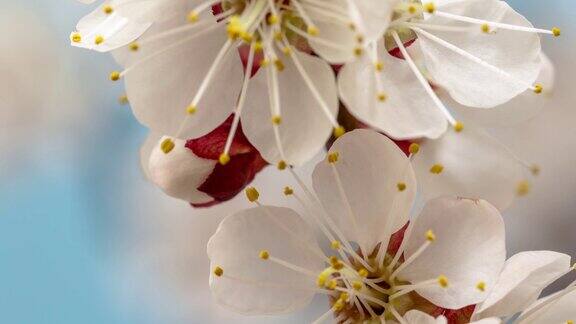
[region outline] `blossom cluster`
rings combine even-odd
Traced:
[[[229,200],[245,189],[248,200],[258,206],[227,217],[207,245],[212,266],[210,286],[218,303],[244,314],[279,314],[295,311],[307,305],[315,294],[325,294],[331,303],[328,311],[314,322],[333,320],[338,323],[495,323],[521,312],[516,323],[573,323],[574,285],[546,299],[536,300],[545,286],[572,270],[569,255],[547,251],[523,252],[507,259],[502,212],[530,190],[530,178],[540,173],[537,166],[519,159],[510,149],[490,136],[489,129],[515,124],[535,115],[551,93],[554,76],[553,66],[541,50],[540,35],[561,36],[560,28],[540,29],[501,0],[250,0],[106,0],[80,21],[70,37],[73,46],[111,53],[123,69],[109,73],[112,81],[124,80],[128,99],[136,118],[151,131],[140,153],[144,174],[167,194],[186,201],[195,207],[207,207]],[[267,164],[291,173],[301,188],[284,187],[284,194],[302,205],[304,217],[291,209],[261,205],[257,188],[247,186]],[[327,158],[316,166],[312,177],[313,189],[294,171],[328,147]],[[409,217],[418,194],[426,204],[418,217]],[[321,233],[327,244],[319,244],[311,225]]]

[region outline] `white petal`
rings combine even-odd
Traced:
[[[396,139],[405,139],[422,137],[437,138],[446,130],[447,122],[443,114],[436,106],[405,61],[391,56],[380,45],[378,56],[384,65],[383,71],[379,73],[382,89],[387,99],[383,102],[378,99],[378,91],[374,62],[366,55],[354,62],[346,64],[339,73],[338,81],[340,97],[348,109],[356,118]]]
[[[528,90],[504,104],[488,109],[465,107],[446,97],[447,105],[455,111],[461,121],[465,123],[472,123],[475,125],[487,127],[508,127],[520,124],[537,116],[549,102],[553,93],[555,72],[551,61],[546,55],[542,54],[542,59],[543,65],[536,82],[543,86],[543,92],[539,95],[534,93],[532,90]]]
[[[102,52],[110,51],[126,45],[133,41],[143,34],[152,24],[145,22],[135,22],[124,17],[115,12],[108,14],[104,13],[103,4],[81,19],[76,26],[77,33],[81,36],[81,42],[76,42],[72,41],[71,45],[91,49]],[[102,36],[103,42],[96,45],[96,39]]]
[[[493,71],[433,41],[422,34],[418,33],[420,43],[424,56],[427,69],[433,79],[447,90],[455,100],[466,106],[489,108],[504,103],[525,91],[536,79],[541,67],[540,54],[541,50],[539,36],[535,33],[522,32],[500,29],[488,34],[482,32],[479,25],[473,25],[469,31],[456,32],[450,31],[445,32],[433,31],[429,32],[511,75],[514,79]],[[533,27],[524,17],[514,11],[506,2],[497,0],[468,0],[453,2],[436,8],[440,11],[496,22],[528,27]],[[432,15],[425,23],[449,26],[468,27],[472,25],[434,15]]]
[[[542,299],[536,302],[533,309],[528,309],[530,316],[525,311],[519,318],[517,322],[519,324],[540,324],[559,323],[563,324],[568,322],[569,320],[576,321],[576,308],[573,306],[576,305],[576,287],[572,286],[551,296]]]
[[[451,309],[457,309],[480,302],[485,298],[485,294],[476,288],[478,282],[484,282],[487,287],[492,287],[496,281],[504,263],[506,253],[505,248],[505,236],[503,219],[497,209],[483,200],[476,200],[453,198],[439,198],[428,202],[420,215],[414,222],[414,226],[406,247],[405,257],[410,258],[426,241],[426,232],[432,230],[436,238],[427,249],[403,270],[398,275],[400,279],[409,281],[413,284],[427,280],[435,279],[442,275],[448,278],[448,287],[442,288],[439,284],[435,284],[415,290],[422,296],[438,306]]]
[[[218,277],[212,274],[210,280],[211,289],[218,303],[235,311],[248,315],[277,314],[293,312],[307,305],[315,294],[315,278],[290,269],[268,260],[264,261],[259,258],[259,252],[266,249],[271,256],[317,273],[323,269],[323,261],[311,251],[319,250],[312,230],[297,213],[290,209],[286,208],[264,206],[242,211],[225,219],[208,243],[208,253],[212,268],[221,267],[225,275]]]
[[[408,324],[446,324],[447,322],[446,318],[444,316],[440,316],[436,318],[433,317],[423,312],[416,310],[412,310],[407,312],[404,316],[404,318]]]
[[[140,149],[140,159],[141,169],[144,175],[148,180],[152,181],[150,175],[149,165],[150,157],[152,153],[157,146],[160,140],[163,137],[161,133],[150,132],[142,145]]]
[[[470,324],[501,324],[502,322],[503,321],[499,318],[494,317],[492,318],[488,318],[476,321],[470,322]]]
[[[331,63],[335,64],[353,61],[356,57],[355,52],[355,48],[359,46],[358,37],[362,38],[364,44],[378,39],[382,36],[388,25],[393,14],[392,10],[397,0],[384,2],[371,0],[354,1],[336,0],[330,1],[330,6],[336,9],[332,13],[344,12],[348,13],[346,17],[341,15],[339,20],[319,10],[313,10],[318,6],[310,6],[304,5],[305,10],[309,13],[310,18],[318,29],[319,33],[316,37],[310,37],[309,43],[312,48],[317,54]],[[352,22],[355,26],[354,30],[349,27]],[[348,5],[354,5],[353,9]]]
[[[327,161],[323,161],[316,166],[313,175],[313,186],[328,215],[332,217],[347,238],[358,243],[366,253],[370,253],[375,246],[382,241],[387,242],[388,236],[398,230],[407,222],[410,209],[414,201],[416,189],[416,182],[413,170],[407,157],[390,139],[376,132],[365,130],[355,130],[339,138],[329,151],[339,153],[338,163],[331,164]],[[349,213],[348,206],[342,198],[334,172],[335,167],[341,180],[342,186],[353,215]],[[398,183],[403,183],[406,187],[404,191],[399,191]]]
[[[523,167],[515,158],[505,146],[484,132],[465,125],[464,131],[458,133],[452,130],[437,140],[429,140],[422,142],[420,151],[413,160],[413,164],[423,195],[427,199],[448,195],[461,197],[485,199],[502,211],[509,207],[516,196],[518,187],[524,179]],[[430,172],[431,167],[437,164],[443,165],[444,169],[439,175]]]
[[[241,85],[243,70],[241,61],[235,49],[231,49],[219,66],[210,85],[198,105],[196,114],[188,116],[185,109],[190,105],[220,50],[227,40],[224,26],[220,26],[208,32],[201,33],[193,39],[185,40],[180,43],[157,54],[144,59],[134,65],[125,76],[127,93],[135,115],[139,121],[153,130],[165,134],[182,138],[197,138],[211,131],[224,121],[232,112],[236,103]]]
[[[185,141],[176,139],[172,139],[175,145],[174,149],[167,154],[162,151],[161,144],[167,137],[163,137],[155,146],[150,155],[148,169],[149,178],[167,194],[173,197],[184,200],[191,203],[200,204],[211,202],[213,198],[197,189],[208,177],[213,171],[217,161],[201,158],[195,155],[192,151],[185,147]]]
[[[548,251],[531,251],[519,253],[513,256],[507,261],[498,281],[484,302],[476,307],[473,318],[480,318],[492,316],[503,317],[510,316],[524,309],[532,303],[536,301],[542,290],[554,281],[568,272],[570,268],[570,256],[565,254]]]
[[[202,0],[156,0],[152,1],[148,0],[112,0],[110,3],[113,8],[123,16],[135,21],[148,22],[157,22],[168,19],[176,20],[179,19],[185,20],[187,13],[197,5],[203,2]]]
[[[321,150],[332,133],[333,126],[323,111],[291,59],[284,58],[285,70],[277,73],[278,81],[282,122],[279,126],[280,137],[283,149],[288,163],[298,165],[305,163]],[[242,125],[246,136],[268,162],[275,163],[281,159],[275,138],[272,121],[271,105],[268,94],[272,87],[268,83],[266,74],[271,72],[263,68],[258,73],[250,82],[245,108],[242,114]],[[332,115],[336,117],[338,110],[338,103],[337,94],[333,71],[327,63],[307,54],[294,52],[306,71],[318,91],[329,108]]]

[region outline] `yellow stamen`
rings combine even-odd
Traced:
[[[405,190],[407,186],[406,185],[405,183],[401,182],[399,183],[397,183],[397,187],[398,191],[402,192],[403,191]]]
[[[80,43],[82,41],[82,37],[80,33],[76,32],[74,32],[71,36],[71,40],[75,43]]]
[[[314,26],[308,26],[307,28],[307,32],[309,35],[316,36],[319,34],[319,29]]]
[[[222,153],[219,158],[219,162],[221,165],[225,165],[228,164],[231,158],[228,153]]]
[[[97,45],[99,45],[103,43],[104,41],[104,37],[100,35],[99,35],[95,37],[94,42]]]
[[[139,44],[135,42],[131,43],[129,47],[131,51],[135,52],[139,50]]]
[[[447,288],[449,284],[448,278],[446,276],[442,275],[440,275],[437,280],[438,280],[438,284],[443,288]]]
[[[454,124],[454,126],[453,127],[455,131],[459,133],[460,131],[461,133],[464,128],[464,124],[462,122],[458,121]]]
[[[336,128],[335,126],[333,133],[334,137],[338,138],[345,134],[346,132],[345,128],[341,126],[337,126]]]
[[[116,71],[112,71],[114,72],[111,72],[109,77],[111,81],[118,81],[120,78],[121,77],[120,72]]]
[[[259,197],[259,193],[257,189],[253,187],[249,187],[245,189],[245,193],[247,198],[250,202],[255,202],[257,201]]]
[[[186,108],[186,113],[190,115],[192,115],[196,113],[197,111],[197,107],[193,105],[191,105]]]
[[[293,194],[294,192],[292,188],[287,186],[286,188],[285,186],[283,193],[285,194],[283,195],[289,196]]]
[[[337,162],[339,158],[339,154],[338,152],[335,152],[328,154],[328,162],[332,164]]]
[[[434,164],[430,169],[429,171],[433,174],[439,174],[443,172],[444,168],[445,167],[441,164]]]
[[[213,274],[218,277],[220,277],[224,274],[224,270],[220,266],[216,266],[213,271]]]
[[[534,93],[539,94],[541,94],[543,91],[543,86],[540,84],[535,84],[534,87]]]
[[[432,230],[428,230],[425,234],[426,240],[430,242],[434,242],[436,240],[436,236],[434,232]]]
[[[269,252],[267,250],[263,250],[259,252],[259,258],[263,260],[268,260],[270,256]]]
[[[170,153],[174,148],[175,146],[175,144],[173,140],[169,138],[167,138],[162,142],[160,147],[162,151],[166,154]]]
[[[287,163],[284,161],[282,160],[278,162],[277,166],[278,170],[285,170],[287,167]]]
[[[487,33],[491,32],[490,31],[490,26],[487,24],[485,23],[481,25],[481,28],[482,32]]]
[[[103,7],[103,12],[108,15],[112,14],[114,10],[113,10],[112,6],[108,5],[107,5]]]
[[[339,241],[335,240],[331,242],[331,248],[335,250],[336,250],[340,249],[341,245]]]
[[[477,283],[476,288],[482,292],[484,292],[486,288],[486,283],[483,281],[481,281]]]
[[[553,27],[555,28],[551,28],[553,29],[551,30],[553,34],[553,36],[558,37],[561,35],[561,31],[560,28],[557,27]]]
[[[272,117],[272,123],[275,125],[280,125],[282,121],[282,117],[280,115],[276,115]]]
[[[199,17],[198,15],[199,14],[194,11],[190,11],[187,16],[187,19],[189,23],[193,23],[197,22]]]
[[[531,187],[529,182],[525,180],[518,182],[518,184],[516,190],[518,196],[526,196],[530,191]]]
[[[409,153],[414,155],[418,153],[420,149],[420,145],[416,143],[411,143],[409,147]]]
[[[431,14],[434,13],[436,8],[435,7],[434,3],[430,2],[431,3],[426,3],[424,6],[424,8],[427,12]]]

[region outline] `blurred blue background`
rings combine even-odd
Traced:
[[[163,197],[158,198],[155,214],[150,216],[150,197],[163,195],[143,180],[140,173],[138,151],[147,131],[134,120],[128,107],[119,104],[118,98],[123,92],[120,84],[110,84],[107,74],[116,67],[110,57],[70,47],[68,37],[78,19],[88,12],[89,8],[73,0],[0,0],[0,51],[0,65],[2,94],[6,96],[14,93],[8,84],[15,79],[6,77],[23,66],[36,62],[41,68],[34,67],[23,91],[27,102],[1,101],[0,162],[0,323],[192,323],[223,321],[212,316],[197,300],[187,303],[187,296],[196,289],[177,275],[188,276],[186,270],[168,271],[168,286],[173,285],[167,294],[148,280],[164,274],[153,271],[163,268],[178,267],[177,261],[166,259],[155,260],[152,274],[143,275],[137,269],[150,270],[146,251],[166,251],[180,245],[168,246],[166,250],[159,250],[147,240],[158,234],[175,216],[192,229],[199,228],[200,222],[189,218],[193,211],[179,203]],[[576,115],[569,107],[575,101],[574,92],[567,83],[574,83],[576,12],[573,0],[556,1],[518,0],[508,2],[537,25],[544,27],[561,26],[565,35],[561,39],[545,39],[544,48],[556,63],[559,72],[557,97],[548,114],[524,128],[504,135],[515,151],[529,159],[538,161],[544,168],[541,190],[536,187],[534,196],[521,202],[510,213],[508,223],[516,228],[509,233],[510,252],[529,249],[554,249],[575,255],[576,205],[573,198],[576,178],[573,168],[576,156],[573,125]],[[216,217],[208,220],[209,231],[183,233],[185,247],[196,239],[202,244],[217,223]],[[191,268],[200,265],[200,290],[207,291],[207,263],[186,258]],[[134,223],[149,221],[151,216],[157,218],[145,226]],[[197,248],[198,258],[205,258],[202,248]],[[210,217],[210,212],[202,211],[198,217]],[[545,172],[549,161],[551,172]]]

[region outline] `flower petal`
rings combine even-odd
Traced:
[[[396,139],[406,139],[422,137],[437,138],[446,130],[447,122],[442,112],[436,106],[405,61],[391,56],[380,45],[378,56],[384,67],[381,72],[377,72],[373,61],[366,55],[354,62],[346,64],[339,73],[338,80],[340,97],[348,109],[356,118]],[[381,90],[377,86],[376,75],[380,76]],[[380,90],[385,97],[385,101],[379,100]]]
[[[141,169],[147,180],[153,181],[150,176],[149,163],[150,157],[152,153],[157,146],[160,140],[163,136],[160,133],[150,132],[142,145],[140,149],[140,157]]]
[[[323,148],[326,142],[331,135],[333,127],[293,62],[290,58],[285,58],[285,69],[281,72],[277,72],[280,102],[281,120],[279,127],[280,140],[288,163],[294,165],[300,165],[308,161]],[[246,100],[245,109],[242,113],[242,125],[246,136],[268,162],[275,163],[282,159],[277,146],[273,127],[270,98],[268,94],[273,88],[266,73],[271,74],[271,68],[262,69],[251,79]],[[330,110],[332,115],[336,117],[338,110],[338,104],[337,93],[333,71],[327,63],[317,58],[307,54],[294,52],[303,67]]]
[[[565,254],[548,251],[531,251],[516,254],[507,260],[503,270],[496,284],[489,294],[486,300],[477,306],[473,318],[480,318],[492,316],[503,317],[511,316],[524,309],[532,303],[536,301],[541,292],[551,283],[568,272],[570,268],[570,256]]]
[[[545,298],[539,300],[530,308],[519,317],[517,321],[518,324],[537,324],[560,323],[567,323],[576,320],[576,308],[573,306],[576,305],[576,287],[572,285],[564,290]]]
[[[271,257],[275,257],[313,272],[320,272],[323,268],[323,261],[311,251],[319,251],[313,231],[297,213],[287,208],[264,206],[241,211],[224,219],[217,231],[210,240],[207,249],[212,268],[220,267],[223,271],[223,275],[219,277],[212,273],[210,279],[210,287],[218,303],[237,312],[248,315],[278,314],[292,312],[306,306],[315,294],[315,278],[290,269],[270,260],[259,259],[259,252],[266,249]]]
[[[523,171],[523,167],[505,146],[484,132],[465,125],[464,131],[458,132],[451,130],[438,140],[429,140],[422,142],[420,152],[413,158],[413,164],[425,200],[446,195],[460,197],[485,199],[502,211],[509,207],[521,188],[525,183]],[[432,172],[434,167],[443,167],[440,173]]]
[[[107,52],[126,45],[133,41],[143,34],[151,25],[151,23],[145,22],[138,22],[130,20],[122,16],[115,12],[108,14],[104,11],[104,4],[95,9],[95,10],[81,19],[76,26],[76,31],[73,35],[77,33],[81,36],[81,40],[77,41],[71,40],[73,46],[95,50],[101,52]]]
[[[448,91],[456,101],[466,106],[488,108],[502,104],[527,90],[536,79],[541,67],[540,53],[541,49],[539,37],[536,33],[523,32],[500,29],[485,34],[478,25],[472,25],[436,15],[432,15],[426,20],[426,24],[470,28],[470,31],[427,31],[444,40],[502,70],[513,78],[508,77],[481,65],[435,42],[418,31],[419,40],[424,56],[426,67],[432,78]],[[528,27],[532,27],[529,21],[512,9],[506,2],[497,0],[462,0],[437,7],[438,11],[496,22]]]
[[[165,153],[161,148],[162,144],[168,137],[164,137],[157,142],[149,157],[148,172],[149,178],[167,194],[173,197],[195,204],[202,204],[214,201],[214,199],[205,193],[196,189],[201,186],[213,171],[217,161],[205,159],[196,156],[192,151],[185,147],[186,142],[178,139],[170,139],[174,142],[174,147],[169,153]]]
[[[219,26],[206,32],[199,32],[194,38],[186,39],[140,61],[129,67],[125,77],[127,93],[135,115],[139,121],[154,131],[181,138],[197,138],[211,131],[223,122],[233,110],[240,90],[243,70],[238,53],[233,49],[229,50],[218,67],[211,82],[199,103],[195,113],[191,115],[187,115],[187,108],[191,103],[208,73],[217,55],[227,40],[224,26]]]
[[[447,320],[444,316],[440,316],[435,318],[423,312],[416,310],[409,310],[404,316],[405,321],[409,324],[446,324]]]
[[[543,93],[537,96],[532,90],[528,90],[504,104],[495,107],[491,109],[486,109],[466,107],[461,105],[449,98],[445,98],[447,105],[455,111],[461,121],[466,124],[471,123],[475,125],[486,127],[507,127],[514,126],[527,121],[535,117],[539,114],[546,104],[550,103],[550,98],[553,94],[555,71],[551,61],[546,55],[541,54],[543,65],[539,75],[536,81],[543,86]]]
[[[504,224],[502,217],[496,208],[485,201],[444,197],[429,201],[418,218],[414,222],[412,233],[408,239],[405,254],[406,259],[410,258],[427,240],[426,234],[430,229],[435,234],[436,238],[425,251],[404,268],[397,276],[402,280],[406,280],[414,284],[444,276],[448,279],[448,285],[445,289],[438,284],[429,285],[415,291],[433,303],[444,308],[457,309],[480,302],[485,298],[485,294],[475,287],[482,281],[486,287],[492,287],[495,283],[502,268],[506,256]]]
[[[365,130],[354,130],[338,139],[331,148],[330,152],[339,154],[338,161],[334,164],[324,161],[318,164],[313,173],[313,186],[329,217],[332,217],[347,239],[358,243],[366,253],[370,253],[379,242],[388,242],[389,236],[406,224],[415,197],[416,187],[416,182],[413,170],[407,157],[390,139],[376,132]],[[342,197],[334,170],[337,170],[346,199],[345,201]],[[348,202],[353,215],[349,213]]]

